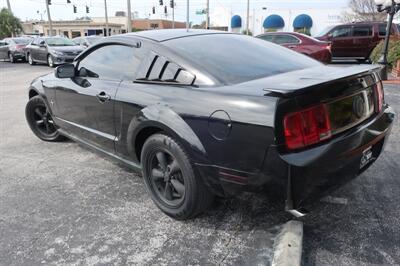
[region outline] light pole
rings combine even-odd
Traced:
[[[249,35],[249,24],[250,8],[250,0],[247,0],[247,9],[246,24],[246,35]]]
[[[206,15],[207,13],[206,22],[206,29],[209,29],[210,27],[210,12],[209,14],[210,9],[209,4],[209,0],[207,0],[206,9]]]
[[[52,36],[53,34],[53,30],[51,17],[49,7],[49,0],[45,0],[46,4],[46,9],[48,17],[49,25],[49,36]]]
[[[382,54],[378,62],[379,64],[383,66],[381,73],[381,79],[383,80],[387,80],[387,69],[388,63],[387,58],[389,42],[393,19],[394,15],[400,10],[400,0],[375,0],[375,5],[376,3],[378,12],[386,12],[388,15],[384,45],[382,52]]]
[[[7,7],[10,13],[12,13],[10,2],[11,1],[7,0]]]
[[[108,15],[107,4],[107,0],[104,0],[105,12],[105,22],[106,30],[104,35],[107,36],[109,35],[109,26]]]
[[[186,17],[186,30],[189,31],[189,15],[190,9],[189,4],[189,0],[187,0],[187,4]]]
[[[127,33],[132,32],[132,23],[131,6],[131,1],[129,0],[127,0]]]

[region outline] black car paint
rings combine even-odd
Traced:
[[[332,181],[336,185],[340,183],[338,179],[350,179],[359,174],[359,163],[364,148],[378,143],[374,156],[378,156],[389,133],[394,116],[392,109],[386,105],[384,111],[327,141],[303,150],[288,152],[284,146],[282,123],[284,114],[318,103],[323,99],[331,99],[358,89],[366,88],[379,81],[376,68],[368,66],[342,69],[335,67],[321,66],[317,69],[308,69],[286,73],[243,83],[225,86],[206,71],[196,68],[187,60],[149,37],[152,33],[144,33],[143,36],[131,35],[111,38],[88,49],[75,60],[79,61],[97,47],[111,43],[147,49],[166,56],[193,74],[201,74],[206,78],[197,80],[193,86],[163,85],[155,83],[144,83],[99,81],[89,78],[58,79],[52,74],[39,78],[31,84],[30,95],[39,94],[43,97],[62,133],[140,171],[140,149],[146,137],[155,132],[163,131],[177,139],[184,147],[202,178],[217,195],[231,194],[268,184],[279,185],[288,208],[299,208],[315,191],[319,192]],[[99,102],[96,95],[105,90],[112,98],[107,102]],[[173,38],[176,33],[162,32],[163,39]],[[93,88],[84,88],[82,79],[91,83]],[[59,117],[60,111],[65,113],[69,117]]]

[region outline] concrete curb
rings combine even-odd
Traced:
[[[283,225],[281,232],[277,236],[274,243],[274,247],[272,265],[275,266],[297,266],[301,265],[302,248],[303,234],[303,223],[299,221],[292,220]]]

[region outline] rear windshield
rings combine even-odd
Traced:
[[[46,38],[46,43],[50,46],[72,46],[77,45],[74,42],[68,39],[64,38],[48,38],[47,40]]]
[[[235,34],[212,34],[208,35],[202,35],[180,38],[169,40],[163,43],[184,57],[203,67],[206,71],[220,80],[226,83],[234,84],[273,75],[320,65],[320,63],[308,57],[271,43],[256,38]]]
[[[29,43],[32,39],[26,38],[27,39],[23,38],[17,38],[15,39],[11,39],[17,44],[21,44],[25,45]]]

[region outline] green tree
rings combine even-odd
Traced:
[[[12,37],[10,36],[16,35],[22,32],[22,28],[21,21],[11,13],[8,9],[4,8],[0,10],[0,39],[7,37]]]

